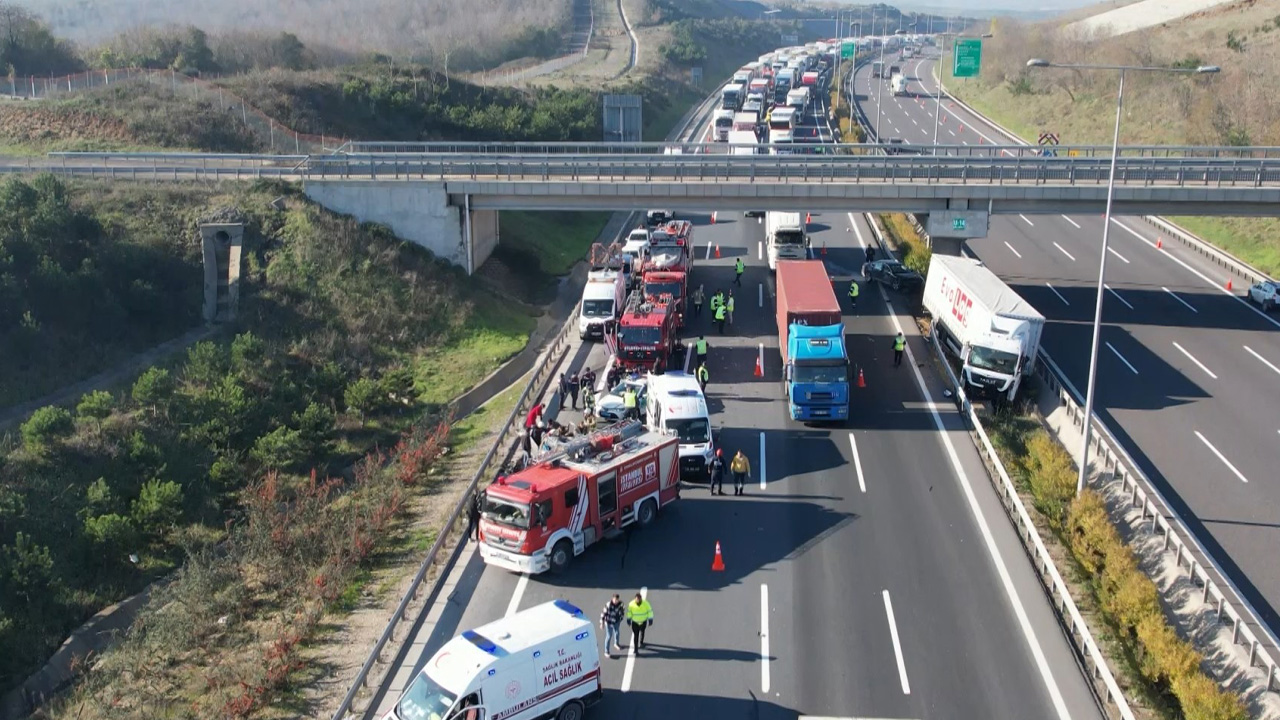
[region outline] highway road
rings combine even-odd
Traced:
[[[602,660],[607,695],[593,717],[836,718],[1098,718],[1102,716],[955,409],[947,403],[903,302],[892,305],[877,291],[863,292],[857,314],[846,308],[852,354],[868,385],[855,391],[852,419],[845,427],[808,427],[788,420],[782,399],[771,275],[763,258],[763,225],[733,212],[694,214],[697,257],[693,279],[708,289],[731,288],[735,258],[747,263],[731,331],[721,338],[712,328],[708,314],[690,323],[686,339],[706,332],[710,345],[708,402],[725,456],[743,448],[754,467],[745,497],[711,497],[705,486],[694,485],[649,528],[587,550],[564,575],[527,577],[484,566],[472,545],[466,548],[431,613],[401,659],[393,688],[373,703],[383,711],[431,653],[457,632],[554,598],[568,599],[595,617],[611,593],[646,592],[657,614],[647,648],[637,656]],[[861,216],[826,214],[812,217],[813,246],[826,262],[841,301],[871,233]],[[604,368],[604,351],[597,343],[571,349],[571,367]],[[892,367],[891,338],[900,327],[908,332],[912,361]],[[722,544],[726,571],[710,571],[715,542]],[[763,351],[765,377],[753,377],[755,359]]]
[[[1242,299],[1247,288],[1225,289],[1226,275],[1177,243],[1158,244],[1160,234],[1138,218],[1115,218],[1110,240],[1095,409],[1273,632],[1280,630],[1280,565],[1273,559],[1280,540],[1280,483],[1276,476],[1280,445],[1280,316],[1268,316]],[[1099,216],[992,216],[988,238],[968,242],[968,248],[1049,318],[1043,345],[1080,393],[1086,388],[1103,219]],[[916,144],[932,144],[936,87],[930,59],[901,63],[909,80],[908,97],[893,97],[885,86],[882,98],[881,135]],[[939,142],[967,146],[1007,142],[992,127],[944,100]],[[859,101],[873,124],[877,113],[875,82],[864,67],[854,80]]]

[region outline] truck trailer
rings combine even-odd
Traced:
[[[850,397],[849,368],[841,310],[823,262],[819,260],[782,260],[777,263],[777,322],[783,369],[783,380],[790,417],[794,420],[817,422],[847,420]]]
[[[931,259],[923,296],[923,305],[932,317],[933,330],[941,347],[961,362],[960,379],[967,394],[1013,400],[1020,388],[1022,379],[1034,370],[1045,321],[1044,317],[985,266],[971,258],[935,255]]]

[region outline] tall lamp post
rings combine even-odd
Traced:
[[[1195,68],[1055,63],[1045,59],[1033,58],[1026,62],[1027,68],[1055,68],[1075,70],[1107,70],[1119,72],[1116,113],[1104,217],[1104,223],[1092,336],[1091,355],[1086,393],[1085,418],[1077,484],[1077,496],[1083,490],[1086,481],[1098,359],[1102,311],[1104,296],[1104,282],[1110,230],[1115,177],[1118,154],[1118,144],[1122,115],[1125,76],[1127,72],[1157,72],[1179,74],[1214,74],[1220,71],[1219,66],[1202,66]]]

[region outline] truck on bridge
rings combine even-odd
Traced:
[[[776,311],[783,370],[783,380],[790,418],[802,421],[841,421],[848,419],[850,398],[849,367],[841,310],[823,262],[819,260],[782,260],[777,263]]]
[[[961,363],[960,380],[967,394],[1010,400],[1015,398],[1022,380],[1034,370],[1045,321],[1045,317],[984,266],[974,259],[934,254],[930,262],[923,297],[923,305],[932,317],[932,327],[941,347]]]

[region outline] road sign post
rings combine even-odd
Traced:
[[[844,42],[841,46],[841,59],[847,59],[852,58],[854,55],[855,44],[851,42]]]
[[[953,49],[953,76],[958,78],[973,77],[979,75],[981,60],[981,39],[975,38],[956,39]]]

